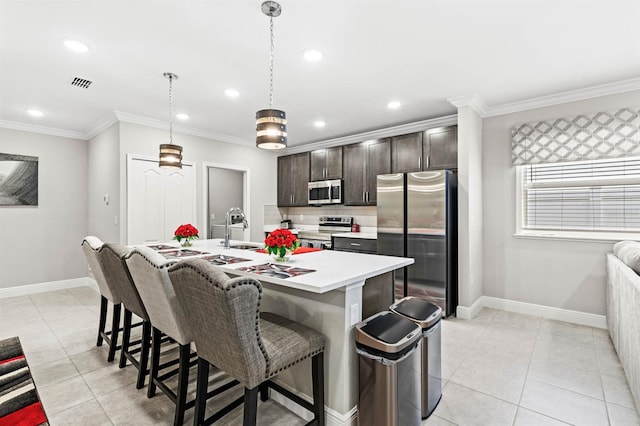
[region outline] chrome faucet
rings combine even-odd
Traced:
[[[225,219],[224,248],[230,248],[230,234],[231,230],[230,227],[232,224],[243,223],[243,230],[248,228],[248,223],[245,216],[244,212],[239,207],[235,207],[230,209],[226,212]]]

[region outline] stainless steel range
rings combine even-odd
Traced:
[[[332,242],[331,238],[333,233],[339,233],[350,232],[353,221],[353,217],[339,216],[324,216],[319,218],[318,231],[302,230],[299,231],[298,236],[303,247],[315,247],[327,249],[332,249]]]

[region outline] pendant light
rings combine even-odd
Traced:
[[[173,127],[172,125],[173,121],[172,98],[172,83],[174,79],[178,80],[178,75],[167,72],[162,75],[169,80],[169,126],[170,144],[160,144],[159,166],[163,168],[178,169],[182,169],[182,147],[178,145],[173,144]]]
[[[262,5],[262,12],[266,15],[270,17],[270,78],[269,101],[269,109],[264,109],[256,112],[256,146],[263,149],[280,149],[287,147],[286,114],[281,110],[273,109],[273,80],[274,46],[273,18],[278,17],[281,13],[281,8],[280,4],[274,1],[265,1]]]

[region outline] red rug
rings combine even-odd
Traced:
[[[28,365],[18,338],[14,337],[0,341],[0,426],[36,426],[49,424],[32,379]]]

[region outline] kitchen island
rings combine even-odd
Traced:
[[[222,240],[198,240],[189,250],[200,253],[194,255],[207,257],[226,273],[233,276],[244,275],[255,277],[261,281],[264,290],[260,311],[273,312],[311,327],[325,335],[326,339],[325,362],[325,400],[328,425],[357,425],[358,379],[358,367],[354,339],[353,325],[362,320],[364,314],[387,309],[392,301],[392,271],[414,263],[412,259],[406,258],[339,252],[327,250],[293,255],[287,263],[270,266],[262,266],[272,262],[271,256],[253,250],[234,248],[226,249],[222,247]],[[306,360],[277,376],[278,383],[311,400],[310,360]],[[311,418],[306,411],[274,392],[272,397],[306,419]],[[232,242],[232,246],[248,245],[242,242]],[[176,259],[185,258],[177,253]],[[167,251],[167,258],[172,258]]]

